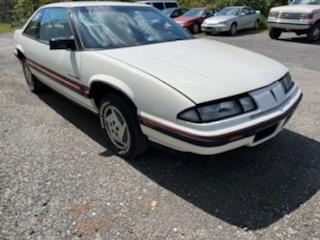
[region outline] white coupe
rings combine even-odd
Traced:
[[[141,154],[147,149],[148,140],[177,150],[202,154],[216,154],[243,146],[255,146],[275,136],[284,126],[296,108],[302,96],[301,92],[290,76],[286,67],[268,58],[246,50],[218,42],[205,39],[195,39],[173,21],[154,8],[145,5],[114,2],[72,2],[47,5],[37,10],[23,28],[15,32],[16,45],[15,54],[21,62],[27,84],[32,92],[39,93],[46,85],[73,101],[94,112],[99,114],[102,127],[106,134],[109,149],[124,157],[133,158]]]

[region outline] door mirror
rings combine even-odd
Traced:
[[[75,40],[72,38],[54,38],[49,41],[50,49],[51,50],[67,49],[71,50],[75,50],[76,48]]]
[[[241,12],[240,15],[241,16],[246,16],[246,13],[245,12]]]

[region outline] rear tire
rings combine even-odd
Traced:
[[[269,31],[269,35],[271,39],[278,39],[280,36],[282,32],[282,30],[277,28],[271,28]]]
[[[138,122],[136,110],[129,101],[119,94],[112,93],[107,95],[102,98],[99,110],[100,123],[106,135],[107,144],[110,150],[116,154],[122,157],[127,158],[135,158],[143,153],[147,150],[148,146],[148,142],[146,137],[141,130]]]
[[[22,60],[22,64],[24,76],[27,84],[30,91],[36,94],[40,93],[41,92],[45,89],[45,87],[32,73],[30,69],[30,67],[26,60],[24,60],[26,59]]]
[[[320,39],[320,23],[317,23],[313,25],[309,31],[308,30],[307,37],[308,41],[312,42],[316,41]]]

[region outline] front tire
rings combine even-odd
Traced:
[[[271,28],[269,31],[269,35],[271,39],[278,39],[280,36],[282,32],[281,29],[275,28]]]
[[[101,102],[99,112],[100,122],[103,129],[106,135],[107,144],[111,151],[120,156],[126,158],[135,158],[142,154],[146,151],[148,146],[147,139],[143,134],[138,123],[137,115],[136,110],[129,101],[119,94],[109,94],[104,96]]]
[[[22,63],[23,71],[26,82],[30,91],[36,94],[37,94],[43,91],[44,87],[44,86],[32,73],[30,69],[30,67],[26,60],[23,60]]]
[[[258,20],[257,19],[255,23],[254,24],[253,30],[254,28],[254,30],[258,30],[260,26],[260,21]]]
[[[320,39],[320,23],[317,23],[313,25],[309,31],[308,30],[307,37],[308,41],[312,42],[316,41]]]
[[[200,28],[199,24],[195,23],[192,27],[192,33],[195,34],[196,34],[200,32]]]
[[[236,23],[232,23],[230,27],[229,34],[232,36],[236,35],[237,31],[237,24]]]

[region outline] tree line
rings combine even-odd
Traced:
[[[45,4],[56,2],[62,2],[65,0],[0,0],[0,22],[14,23],[18,23],[23,21],[29,17],[36,9]],[[220,8],[224,6],[231,5],[247,5],[261,11],[262,15],[266,15],[269,9],[274,6],[287,4],[287,0],[177,0],[182,8],[187,8],[205,6]]]

